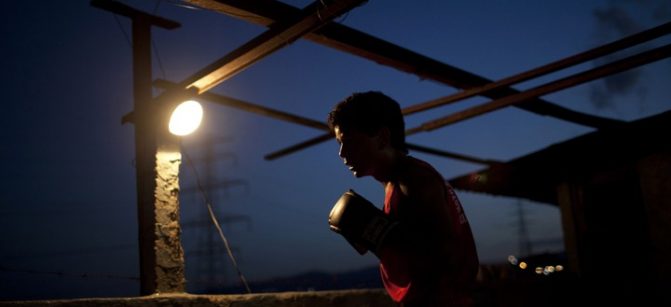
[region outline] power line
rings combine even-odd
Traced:
[[[129,280],[136,281],[140,281],[140,277],[118,275],[105,273],[78,273],[58,271],[45,271],[26,269],[19,269],[0,266],[0,272],[21,273],[27,274],[44,275],[53,275],[61,277],[93,278],[116,279]]]
[[[88,254],[96,254],[98,253],[131,250],[137,249],[137,245],[131,244],[120,244],[118,245],[114,245],[99,247],[81,248],[83,249],[74,250],[56,251],[40,253],[36,253],[17,255],[8,255],[1,257],[4,259],[15,259],[38,258],[44,258],[76,256],[80,256]]]
[[[113,14],[113,16],[119,28],[126,40],[129,46],[132,48],[132,42],[128,34],[123,27],[116,14]]]
[[[165,79],[167,79],[166,73],[164,68],[158,47],[152,35],[151,38],[152,49],[156,57],[158,66],[162,76]],[[130,49],[133,46],[132,41],[129,35],[119,20],[116,14],[112,14],[119,28],[126,40]],[[156,15],[157,12],[162,0],[158,0],[153,10],[153,15]]]
[[[206,204],[208,212],[212,222],[218,231],[219,235],[223,242],[229,257],[239,277],[247,292],[248,293],[252,293],[250,288],[244,276],[241,271],[233,254],[228,241],[224,234],[222,229],[215,215],[210,201],[199,179],[199,175],[186,150],[183,150],[187,163],[192,170],[196,181],[196,184],[201,195],[204,203]]]

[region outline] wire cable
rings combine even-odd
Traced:
[[[247,292],[247,293],[252,294],[251,290],[244,276],[241,271],[233,254],[228,241],[224,234],[222,229],[217,219],[211,204],[205,191],[200,181],[198,173],[191,159],[186,150],[182,149],[182,151],[186,159],[187,163],[192,170],[195,176],[196,184],[204,202],[206,205],[211,219],[219,234],[219,235],[223,242],[229,257],[239,277]]]
[[[167,79],[166,73],[164,68],[158,47],[155,40],[153,36],[151,36],[152,49],[157,60],[158,67],[160,71],[163,78]],[[132,49],[133,45],[132,41],[128,33],[123,26],[118,17],[117,14],[112,14],[119,28],[127,42],[130,48]],[[162,0],[156,2],[152,15],[156,15]]]
[[[130,276],[125,276],[112,274],[98,273],[78,273],[59,271],[46,271],[27,269],[19,269],[7,267],[0,265],[0,272],[17,273],[29,274],[42,275],[52,275],[62,277],[94,278],[113,279],[129,280],[136,281],[140,281],[140,277]]]
[[[155,56],[156,56],[157,62],[163,78],[167,79],[164,67],[161,58],[158,47],[155,40],[153,36],[151,36],[151,41]],[[152,12],[152,15],[157,15],[158,10],[160,5],[162,2],[162,0],[157,0],[154,8]]]
[[[130,37],[126,31],[118,18],[117,14],[113,14],[113,17],[122,33],[126,40],[129,46],[132,48],[132,42],[130,38]]]
[[[246,279],[242,273],[233,254],[228,241],[217,219],[211,204],[204,190],[199,178],[199,175],[190,157],[186,151],[182,150],[187,161],[195,176],[197,186],[202,198],[206,205],[211,219],[219,234],[219,235],[223,242],[229,257],[239,277],[247,292],[251,294],[251,290]],[[152,36],[151,42],[158,62],[159,68],[164,78],[166,78],[166,74],[160,57],[160,53],[156,44]],[[114,18],[130,47],[132,47],[132,42],[127,33],[123,27],[116,14],[113,14]],[[153,12],[156,13],[162,1],[160,0],[156,2]],[[58,275],[63,275],[59,272],[47,272]]]

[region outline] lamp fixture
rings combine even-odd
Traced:
[[[169,131],[173,134],[179,136],[185,136],[190,134],[200,127],[203,115],[203,109],[199,102],[192,100],[188,100],[181,103],[175,108],[170,117],[168,125]]]

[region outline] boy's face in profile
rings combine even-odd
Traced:
[[[339,151],[339,155],[343,160],[344,164],[348,167],[355,177],[361,177],[374,175],[376,157],[380,150],[381,146],[378,135],[372,136],[362,132],[351,129],[346,131],[341,130],[339,126],[335,126],[334,129],[336,139],[340,145]]]

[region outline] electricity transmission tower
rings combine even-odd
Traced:
[[[518,252],[520,256],[530,256],[532,253],[532,243],[529,236],[526,218],[526,214],[524,210],[523,204],[521,200],[517,200],[517,215],[518,223],[517,227],[518,233]]]
[[[196,186],[184,188],[182,194],[201,194],[196,198],[196,219],[182,223],[183,228],[195,228],[196,246],[193,250],[187,252],[186,257],[192,257],[193,261],[190,261],[193,266],[192,271],[194,275],[193,279],[201,286],[197,287],[204,290],[195,292],[217,292],[230,281],[227,279],[230,264],[225,247],[212,220],[207,206],[204,202],[208,201],[214,210],[222,209],[229,195],[229,189],[241,186],[248,192],[248,181],[240,179],[221,179],[221,160],[231,160],[236,164],[237,156],[231,152],[220,153],[216,150],[218,144],[228,142],[230,138],[215,137],[208,135],[200,147],[202,155],[194,160],[193,163],[202,165],[202,178],[196,178]],[[245,223],[249,230],[251,226],[251,218],[246,215],[241,215],[226,212],[215,217],[222,227],[235,223]],[[232,252],[237,253],[236,247],[231,246]]]

